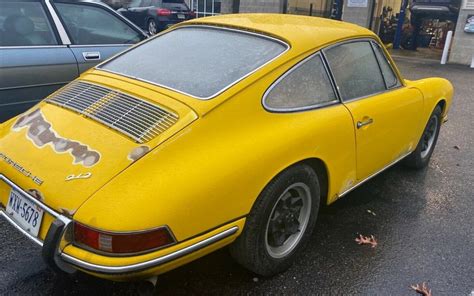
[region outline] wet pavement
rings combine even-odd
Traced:
[[[397,63],[407,79],[416,79],[431,76],[445,77],[452,81],[456,92],[448,123],[443,126],[434,155],[428,168],[421,171],[413,171],[397,165],[368,182],[331,206],[323,209],[319,216],[316,230],[307,249],[288,271],[272,278],[260,278],[242,268],[231,259],[226,248],[159,277],[156,295],[215,294],[313,294],[416,295],[409,285],[426,282],[435,295],[470,295],[474,289],[474,70],[464,66],[441,66],[437,63],[398,58]],[[31,243],[2,219],[0,223],[0,295],[127,295],[137,293],[137,284],[117,283],[96,279],[86,275],[79,275],[72,278],[59,276],[48,270],[40,259],[40,249]],[[358,234],[374,235],[379,243],[377,248],[357,245],[354,240]]]

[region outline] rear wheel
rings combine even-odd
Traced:
[[[320,189],[317,176],[313,170],[307,165],[298,165],[289,168],[280,174],[266,186],[255,203],[247,219],[243,232],[230,247],[231,254],[241,265],[258,274],[265,276],[270,276],[287,269],[304,246],[314,229],[320,202]]]
[[[428,164],[432,154],[435,148],[438,137],[440,131],[442,110],[440,106],[437,106],[431,115],[429,120],[426,126],[422,136],[416,148],[404,161],[405,165],[412,168],[419,169],[426,167]]]
[[[158,29],[157,25],[154,19],[150,19],[148,22],[148,31],[151,35],[155,35],[157,33]]]

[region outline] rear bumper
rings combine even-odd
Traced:
[[[72,245],[65,238],[72,225],[72,219],[58,213],[40,201],[39,201],[0,173],[0,181],[4,182],[23,196],[41,208],[55,219],[49,228],[47,235],[44,241],[32,235],[21,227],[5,210],[4,206],[0,206],[0,216],[4,218],[24,235],[42,248],[42,255],[44,260],[52,269],[70,273],[80,270],[94,274],[114,276],[132,274],[151,269],[155,269],[161,266],[180,259],[184,259],[180,265],[194,259],[196,253],[201,253],[202,255],[211,251],[213,246],[220,245],[236,236],[241,228],[242,222],[237,223],[237,221],[203,235],[193,240],[191,244],[179,243],[173,251],[152,259],[136,263],[132,263],[121,265],[114,265],[98,264],[87,261],[64,252],[65,247]],[[191,257],[186,261],[185,256]]]

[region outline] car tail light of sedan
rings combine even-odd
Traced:
[[[74,222],[73,240],[74,244],[92,249],[109,253],[120,254],[140,253],[146,251],[155,249],[173,244],[176,242],[173,236],[168,228],[164,226],[153,230],[136,232],[124,233],[105,232],[91,228],[79,223]]]
[[[160,16],[170,16],[172,12],[171,10],[162,8],[158,8],[160,9],[157,9],[157,15]]]

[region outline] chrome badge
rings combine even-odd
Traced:
[[[0,160],[2,160],[9,165],[18,171],[22,174],[29,178],[35,183],[38,185],[42,185],[43,184],[43,180],[38,177],[34,175],[29,171],[23,167],[18,163],[14,161],[6,155],[0,152]]]
[[[87,179],[91,177],[92,175],[92,173],[88,172],[86,173],[85,173],[77,175],[72,174],[66,177],[65,180],[66,181],[68,181],[80,179]]]

